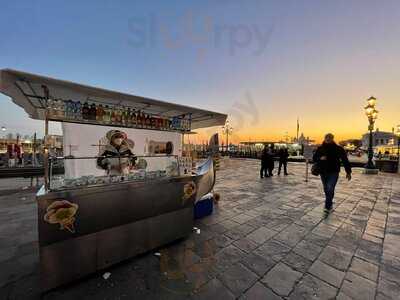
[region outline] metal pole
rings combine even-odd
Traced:
[[[48,137],[48,123],[47,114],[46,112],[45,122],[45,126],[44,145],[44,174],[45,190],[47,191],[49,188],[49,157],[47,141],[48,140],[47,135]]]
[[[306,159],[306,177],[305,181],[308,182],[308,175],[309,171],[308,173],[309,165],[309,161],[310,160]]]
[[[33,151],[32,164],[35,168],[36,164],[36,141],[37,135],[36,137],[36,132],[34,133],[33,144]]]
[[[369,139],[368,156],[368,162],[366,166],[367,169],[374,169],[375,167],[373,161],[372,162],[373,156],[373,138],[372,127],[373,125],[371,121],[370,122],[369,130],[370,132]]]
[[[400,134],[398,135],[397,136],[398,145],[397,149],[398,147],[397,151],[398,149],[397,156],[398,163],[397,170],[397,171],[400,175]]]
[[[227,127],[226,132],[226,155],[228,152],[228,142],[229,130]]]

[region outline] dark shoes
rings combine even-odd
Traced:
[[[324,208],[324,212],[323,210],[324,214],[325,218],[326,217],[331,213],[332,209],[330,208],[331,209]]]

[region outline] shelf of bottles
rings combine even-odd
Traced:
[[[143,111],[132,109],[129,107],[110,105],[104,105],[87,101],[83,103],[79,101],[55,99],[47,99],[47,117],[49,120],[69,122],[93,124],[107,126],[115,126],[136,128],[169,131],[190,132],[191,128],[191,114],[183,115],[170,118],[144,113]]]

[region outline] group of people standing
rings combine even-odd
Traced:
[[[333,134],[329,133],[325,135],[323,143],[317,148],[313,156],[313,162],[315,169],[319,170],[313,175],[319,175],[321,179],[325,196],[324,212],[326,216],[330,213],[333,207],[333,201],[336,184],[337,184],[341,167],[343,164],[346,174],[347,180],[351,180],[351,176],[352,172],[350,163],[348,159],[347,154],[343,148],[335,143]],[[260,178],[273,176],[274,162],[275,153],[274,148],[265,146],[262,152],[261,160]],[[278,150],[277,156],[279,157],[279,166],[278,175],[280,175],[282,166],[284,167],[284,174],[288,175],[287,171],[288,151],[286,148]]]
[[[277,153],[275,152],[273,146],[269,147],[265,145],[261,155],[261,163],[260,176],[261,178],[273,176],[274,162],[275,155],[279,157],[279,162],[278,175],[280,175],[283,166],[285,176],[288,175],[287,169],[287,165],[289,154],[287,148],[283,148],[278,151]]]

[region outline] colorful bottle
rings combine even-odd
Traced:
[[[109,109],[111,110],[111,124],[115,124],[117,120],[116,113],[116,109],[114,108]]]
[[[137,125],[137,115],[134,109],[133,111],[132,109],[131,113],[131,117],[130,115],[131,121],[131,125],[134,127],[138,126]]]
[[[155,117],[151,116],[149,118],[150,122],[149,122],[150,124],[150,128],[156,128],[156,124],[157,120]]]
[[[82,120],[82,105],[80,101],[76,101],[74,104],[74,118],[78,120]]]
[[[67,102],[66,100],[65,106],[65,110],[66,118],[71,119],[73,118],[74,112],[74,104],[72,100],[68,100]]]
[[[96,120],[97,111],[96,106],[93,102],[90,106],[89,113],[89,119],[94,121],[95,120]]]
[[[146,115],[145,120],[145,127],[147,128],[151,128],[151,123],[150,116],[148,115]]]
[[[136,119],[136,125],[141,128],[142,126],[142,120],[141,113],[139,110],[136,115],[137,116]]]
[[[88,120],[90,117],[90,110],[88,102],[85,102],[82,107],[82,117],[84,120]]]
[[[121,125],[122,125],[123,120],[122,111],[121,107],[118,107],[117,110],[116,115],[117,123]]]
[[[59,99],[58,101],[57,99],[57,115],[60,119],[61,118],[65,117],[65,108],[64,101]]]
[[[131,115],[132,113],[130,108],[128,107],[125,111],[125,116],[124,114],[125,120],[125,126],[131,127],[132,123],[131,125]]]
[[[102,105],[103,104],[99,104],[98,108],[97,106],[96,115],[96,121],[102,123],[103,121],[104,113],[104,109]]]
[[[103,118],[103,122],[107,124],[109,124],[111,121],[111,113],[108,105],[105,105]]]
[[[121,114],[121,122],[123,126],[126,126],[126,110],[123,106],[120,110]]]

